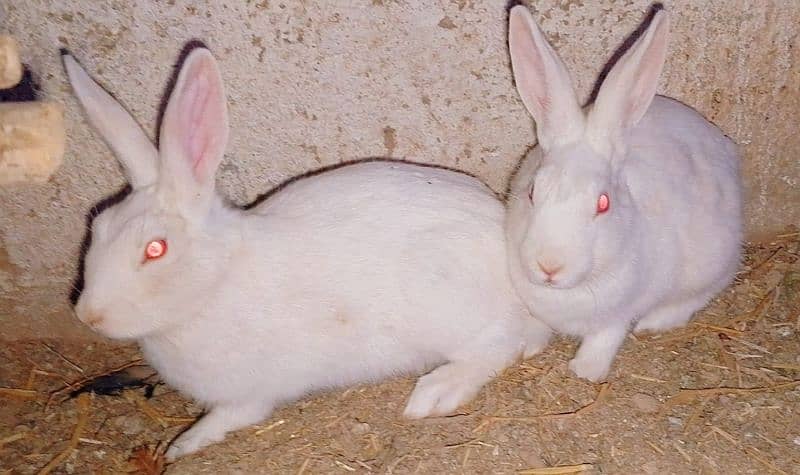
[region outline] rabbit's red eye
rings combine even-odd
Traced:
[[[610,207],[610,201],[609,197],[606,193],[602,193],[599,197],[597,203],[597,214],[601,214],[607,212]]]
[[[167,244],[166,240],[160,239],[162,240],[155,240],[151,241],[146,245],[145,250],[145,259],[148,260],[156,259],[162,257],[167,251]]]

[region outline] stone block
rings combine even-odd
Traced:
[[[46,102],[16,102],[12,103],[0,103],[0,186],[18,183],[45,183],[62,162],[65,146],[64,113],[62,104]]]
[[[16,86],[20,81],[23,74],[23,70],[20,58],[18,45],[14,38],[9,36],[0,35],[0,89],[7,89]]]

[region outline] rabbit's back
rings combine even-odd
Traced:
[[[709,218],[713,220],[724,217],[732,219],[740,213],[741,203],[741,189],[739,171],[739,156],[736,145],[716,127],[693,109],[671,98],[656,95],[650,108],[638,126],[632,130],[629,140],[630,152],[624,167],[628,184],[637,202],[649,207],[648,211],[658,215],[674,215],[676,209],[685,210],[691,214],[710,214]]]
[[[505,254],[503,225],[504,209],[502,204],[484,184],[470,176],[438,168],[397,162],[376,161],[350,165],[301,180],[285,188],[255,210],[258,216],[254,228],[273,244],[273,249],[282,249],[282,258],[271,252],[270,259],[306,260],[319,273],[330,272],[330,278],[340,283],[348,276],[355,282],[372,285],[379,281],[408,287],[419,281],[432,285],[442,280],[442,292],[453,293],[463,288],[453,284],[463,280],[464,287],[491,276],[504,285]],[[285,262],[292,272],[305,273],[307,268]],[[327,288],[332,283],[315,278],[313,282]]]
[[[648,237],[645,242],[663,249],[664,243],[671,243],[676,252],[667,254],[672,261],[662,265],[682,268],[686,278],[685,283],[691,287],[693,280],[723,279],[727,281],[738,263],[739,247],[742,236],[742,204],[738,150],[733,142],[695,110],[673,99],[657,96],[638,126],[630,132],[630,152],[625,165],[626,180],[634,200],[639,207]]]
[[[502,219],[502,206],[489,188],[477,179],[466,174],[428,165],[389,160],[369,160],[346,165],[306,177],[289,184],[252,210],[254,214],[290,217],[308,216],[317,222],[356,216],[363,218],[371,214],[376,220],[386,218],[395,209],[394,213],[407,215],[411,218],[419,218],[418,222],[425,222],[432,218],[460,220],[469,217],[477,217],[500,223]],[[448,216],[440,216],[441,212],[447,210]],[[417,214],[407,214],[412,210]]]

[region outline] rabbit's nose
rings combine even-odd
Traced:
[[[537,261],[538,266],[543,273],[547,275],[547,281],[552,281],[553,277],[563,268],[563,266],[555,265],[549,263],[547,264],[542,264],[541,262]]]

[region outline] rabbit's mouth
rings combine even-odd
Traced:
[[[528,276],[529,281],[534,285],[541,288],[551,290],[562,290],[575,288],[581,284],[584,279],[584,275],[580,273],[571,272],[562,268],[555,271],[546,267],[544,271],[538,266],[534,269],[529,269]]]
[[[542,273],[535,270],[530,270],[528,279],[531,284],[542,287],[549,288],[557,288],[560,282],[558,278],[553,278],[552,276],[544,275]]]
[[[535,284],[547,287],[559,287],[564,277],[564,265],[553,260],[539,258],[534,260],[535,264],[529,269],[529,279]]]
[[[534,283],[532,284],[549,289],[554,289],[570,288],[570,286],[564,284],[559,280],[547,278],[545,279],[538,279],[532,282]]]

